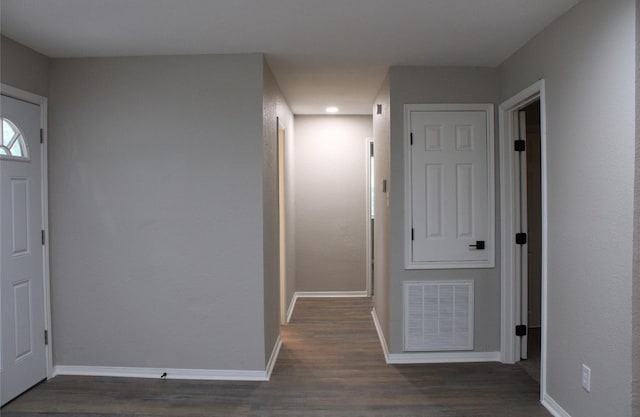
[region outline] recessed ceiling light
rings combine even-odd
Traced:
[[[331,107],[328,107],[324,110],[328,113],[337,113],[339,110],[339,108],[334,106],[329,106]]]

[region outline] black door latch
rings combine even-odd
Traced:
[[[478,250],[484,250],[485,248],[485,241],[476,241],[476,244],[470,245],[469,246],[470,248],[474,248]]]

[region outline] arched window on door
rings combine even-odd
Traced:
[[[0,158],[12,159],[29,160],[29,155],[28,149],[23,135],[19,128],[12,122],[8,119],[2,117],[2,136],[0,146]]]

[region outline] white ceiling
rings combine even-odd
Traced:
[[[581,0],[234,0],[1,0],[1,30],[3,34],[50,57],[76,57],[263,52],[295,114],[320,114],[328,104],[340,107],[342,114],[371,114],[373,99],[390,65],[465,66],[497,66],[537,33]]]

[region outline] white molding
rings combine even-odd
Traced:
[[[270,380],[271,376],[279,355],[282,344],[282,340],[280,334],[276,341],[270,357],[266,367],[266,374],[267,380]]]
[[[500,362],[500,352],[472,352],[437,352],[405,353],[393,353],[389,355],[387,363],[392,364],[417,364],[440,363],[456,363],[479,362]]]
[[[374,162],[375,160],[375,145],[374,138],[370,137],[365,139],[366,151],[365,165],[366,181],[365,194],[366,208],[366,222],[365,226],[366,236],[366,249],[365,258],[366,272],[365,274],[367,295],[371,297],[372,293],[371,283],[372,277],[372,265],[373,261],[372,254],[373,249],[371,239],[372,233],[373,231],[371,225],[371,181],[374,176],[374,172],[371,171],[371,155],[370,153],[371,145],[374,145]]]
[[[543,406],[555,417],[571,417],[571,415],[558,404],[552,397],[545,393],[541,401]]]
[[[298,299],[301,298],[364,298],[369,297],[368,291],[327,291],[323,292],[295,292],[290,303],[287,312],[286,321],[287,325],[290,321]]]
[[[358,298],[364,298],[368,297],[367,290],[363,291],[330,291],[308,292],[296,292],[293,298]]]
[[[389,361],[389,353],[385,337],[380,323],[375,308],[372,308],[371,313],[373,320],[378,336],[383,352],[385,359],[385,361],[388,365]]]
[[[444,269],[475,269],[494,268],[496,255],[495,219],[496,215],[495,198],[495,162],[494,152],[495,146],[494,105],[490,103],[482,103],[478,104],[404,104],[404,184],[405,193],[404,201],[404,266],[405,270]],[[487,185],[488,199],[488,223],[487,252],[489,257],[488,261],[426,262],[416,262],[412,260],[412,241],[411,236],[412,220],[412,192],[410,179],[412,174],[410,135],[411,131],[411,113],[414,111],[481,111],[486,113],[487,133],[487,161],[488,181]]]
[[[512,240],[515,232],[515,223],[518,219],[514,215],[515,200],[514,193],[514,156],[512,140],[513,130],[513,112],[525,107],[538,99],[540,100],[541,126],[541,190],[542,254],[541,259],[542,287],[541,373],[541,401],[555,404],[551,398],[546,395],[548,321],[547,317],[548,249],[548,196],[546,103],[545,84],[544,80],[540,80],[504,102],[499,106],[500,178],[501,235],[503,243],[501,253],[501,361],[505,363],[515,363],[520,356],[520,347],[513,331],[521,310],[520,302],[519,285],[515,272],[516,259],[513,245],[504,244]]]
[[[297,301],[298,296],[295,292],[288,307],[286,315],[286,324],[289,324]]]
[[[49,231],[48,176],[48,98],[10,86],[6,84],[0,83],[0,93],[4,95],[35,104],[41,107],[41,127],[43,130],[43,142],[41,152],[41,174],[42,182],[41,186],[42,206],[42,212],[41,216],[42,228],[45,232],[45,243],[43,247],[43,259],[45,310],[45,328],[48,332],[49,343],[45,346],[46,368],[47,378],[49,379],[55,376],[53,364],[53,354],[52,350],[53,342],[53,334],[51,314],[50,271],[49,249],[50,235]]]
[[[208,380],[268,381],[269,377],[266,370],[232,370],[198,369],[164,368],[130,367],[83,366],[76,366],[56,365],[54,368],[54,376],[59,375],[92,376],[118,377],[141,378],[153,378],[158,379],[166,372],[166,379],[204,380]]]
[[[138,367],[118,367],[96,366],[78,366],[56,365],[53,369],[52,377],[59,375],[90,376],[119,377],[134,378],[145,378],[160,379],[162,375],[166,373],[166,379],[196,380],[243,381],[269,381],[281,349],[282,343],[282,338],[278,336],[265,370],[228,370],[206,369],[162,368]]]

